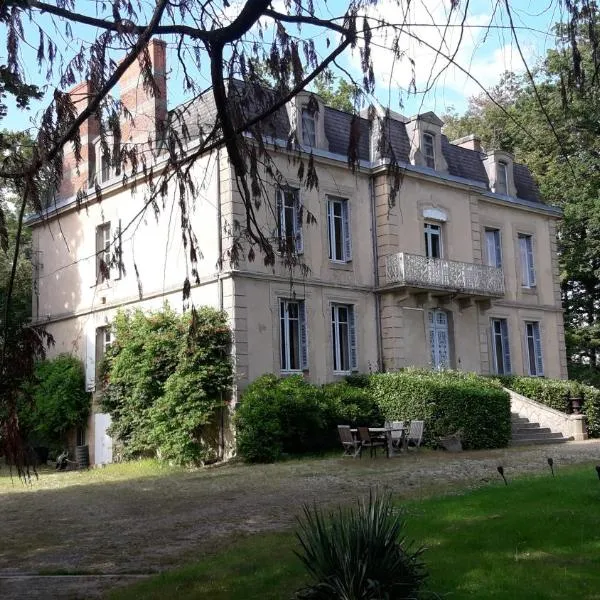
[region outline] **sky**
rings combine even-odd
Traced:
[[[504,0],[460,0],[458,9],[450,11],[451,0],[411,0],[404,16],[394,0],[380,0],[376,7],[369,9],[368,15],[377,19],[383,18],[392,23],[406,21],[412,25],[405,27],[399,46],[405,56],[397,61],[389,50],[390,41],[379,30],[373,34],[372,51],[377,85],[374,100],[407,116],[431,110],[440,115],[452,110],[463,113],[470,97],[494,86],[505,71],[524,72],[523,62],[511,31]],[[530,67],[536,64],[555,43],[550,27],[561,18],[558,0],[511,0],[512,15],[522,53]],[[0,122],[0,128],[19,130],[31,127],[39,119],[41,102],[28,111],[20,111],[10,105],[9,116]],[[171,48],[170,65],[169,108],[189,99],[179,82],[183,76],[175,58],[173,40],[166,40]],[[25,56],[25,65],[33,80],[42,84],[46,83],[36,64],[37,28],[26,26],[25,37],[31,48]],[[359,49],[340,58],[339,66],[358,80],[362,78]],[[342,14],[346,3],[341,0],[314,3],[323,7],[322,17]],[[304,28],[303,35],[313,37],[317,52],[323,55],[328,52],[324,34]],[[200,88],[208,87],[211,82],[202,68],[195,74]],[[232,1],[227,13],[229,19],[235,17],[243,0]],[[61,44],[60,32],[53,32],[61,50],[68,52],[68,44]],[[86,36],[84,28],[74,27],[75,35]],[[5,61],[5,48],[0,47],[0,65]],[[95,5],[88,0],[77,0],[85,6]],[[273,5],[280,8],[284,0],[274,0]],[[456,64],[449,64],[447,57],[452,57]],[[52,86],[47,86],[48,97],[52,92]],[[267,29],[264,36],[267,41],[270,33]]]

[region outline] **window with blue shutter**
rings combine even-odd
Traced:
[[[510,351],[508,333],[508,325],[506,319],[499,319],[493,318],[491,322],[493,371],[498,374],[510,374],[512,371],[510,355]]]
[[[303,211],[300,204],[299,193],[298,189],[286,188],[277,190],[277,208],[278,224],[277,231],[280,253],[285,251],[299,253],[303,253],[303,232],[302,227]]]
[[[354,308],[352,305],[338,304],[331,304],[332,339],[333,363],[333,370],[337,373],[348,373],[358,369],[357,356],[356,329]]]
[[[279,302],[280,332],[280,357],[281,371],[285,372],[300,371],[308,368],[308,351],[307,328],[306,309],[304,301],[294,301],[282,299]]]
[[[539,322],[526,322],[526,341],[528,365],[528,374],[532,376],[543,376],[544,374],[542,348],[540,326]]]
[[[352,253],[351,246],[351,224],[349,211],[350,209],[348,199],[333,197],[328,197],[327,206],[328,241],[329,249],[329,259],[335,262],[347,262],[351,260]]]
[[[348,306],[349,314],[349,324],[350,352],[350,369],[353,371],[358,371],[357,343],[356,322],[356,317],[355,310],[354,306]]]
[[[522,286],[529,288],[534,287],[536,284],[535,268],[533,250],[533,235],[519,234],[518,236],[521,265]]]
[[[486,229],[485,231],[486,253],[486,264],[493,267],[502,268],[502,261],[501,238],[500,230],[496,229]]]

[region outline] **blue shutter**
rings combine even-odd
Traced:
[[[512,373],[512,368],[511,364],[510,351],[509,341],[507,320],[505,319],[500,320],[501,326],[502,344],[504,356],[504,374],[508,374]]]
[[[333,203],[329,198],[327,201],[327,223],[328,245],[328,252],[330,261],[333,257]]]
[[[519,236],[519,246],[520,252],[521,266],[522,286],[529,287],[528,276],[528,266],[527,255],[526,238],[523,236]]]
[[[351,229],[350,206],[350,202],[346,200],[342,202],[342,218],[343,222],[344,242],[344,261],[352,261]]]
[[[298,312],[299,316],[300,336],[300,354],[301,370],[308,370],[308,342],[307,327],[306,304],[304,300],[299,303],[299,308]]]
[[[495,265],[498,269],[502,267],[502,257],[501,238],[501,234],[500,230],[494,230],[495,253]]]
[[[348,306],[348,324],[349,330],[350,352],[350,367],[351,371],[358,371],[357,345],[356,324],[355,311],[354,306]]]
[[[536,282],[535,273],[534,259],[533,252],[533,240],[531,235],[526,238],[527,253],[529,274],[529,285],[534,286]]]
[[[300,202],[300,196],[298,191],[295,191],[295,195],[294,210],[296,220],[295,227],[295,251],[299,254],[303,253],[303,208]]]
[[[543,376],[544,374],[541,339],[540,328],[540,324],[536,321],[532,326],[534,338],[535,357],[536,367],[536,376]]]

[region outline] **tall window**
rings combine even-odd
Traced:
[[[349,204],[347,199],[329,197],[327,205],[328,209],[328,231],[329,253],[329,259],[338,262],[346,262],[351,260],[351,241],[349,211]]]
[[[533,235],[519,234],[518,237],[520,254],[522,286],[528,288],[534,287],[536,284],[535,269],[533,251]]]
[[[302,219],[302,212],[299,200],[299,193],[297,189],[286,188],[278,190],[277,202],[278,206],[278,233],[279,247],[280,251],[287,251],[299,253],[303,252]]]
[[[303,144],[312,147],[316,147],[316,126],[315,113],[305,107],[302,111],[302,138]]]
[[[110,223],[104,223],[96,228],[96,279],[97,283],[101,283],[106,280],[110,280],[110,262],[111,228]]]
[[[442,258],[441,228],[440,225],[425,223],[424,226],[425,246],[426,256],[432,258]]]
[[[492,350],[493,352],[493,368],[495,373],[500,374],[509,374],[512,370],[511,366],[507,319],[491,319]]]
[[[508,194],[508,168],[507,163],[501,161],[496,164],[496,184],[495,189],[496,193],[503,194]]]
[[[96,344],[95,361],[96,381],[98,382],[100,374],[100,368],[108,348],[112,342],[112,334],[110,326],[96,328]]]
[[[493,267],[502,268],[502,263],[501,234],[499,229],[486,229],[485,232],[486,256],[486,264]]]
[[[301,301],[293,301],[281,299],[279,304],[280,308],[280,350],[281,370],[285,372],[304,370],[308,368],[308,355],[305,302]]]
[[[526,338],[527,355],[528,363],[528,374],[531,376],[543,376],[544,372],[543,365],[542,348],[539,322],[525,322],[526,330],[525,334]]]
[[[331,308],[332,316],[333,363],[333,368],[334,372],[343,373],[347,373],[357,369],[356,334],[354,307],[351,305],[333,304]]]
[[[435,139],[433,134],[429,133],[423,133],[423,152],[425,160],[427,167],[435,168]]]

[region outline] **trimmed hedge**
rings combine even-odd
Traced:
[[[374,399],[386,420],[412,420],[417,419],[425,421],[425,442],[430,443],[443,436],[461,432],[463,448],[468,449],[480,449],[504,447],[508,445],[511,433],[510,398],[497,381],[472,374],[452,371],[436,372],[419,369],[408,369],[392,373],[376,374],[371,377],[371,388]]]
[[[235,421],[237,432],[237,453],[248,462],[273,462],[285,455],[318,452],[338,447],[337,424],[344,423],[352,426],[381,424],[382,420],[380,413],[363,381],[361,386],[360,381],[344,382],[319,386],[308,383],[300,375],[281,378],[269,373],[258,378],[246,389],[236,410]]]
[[[540,403],[565,413],[570,413],[570,398],[583,398],[582,413],[587,417],[588,433],[590,437],[600,437],[600,389],[572,380],[561,380],[533,377],[511,376],[504,376],[499,378],[504,386],[520,394]]]

